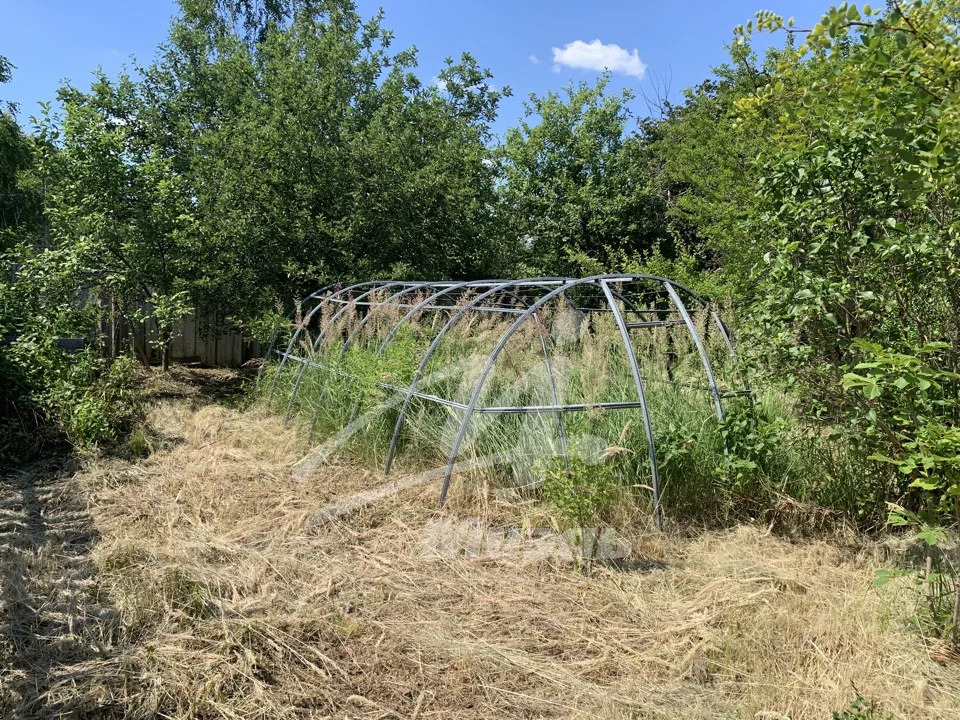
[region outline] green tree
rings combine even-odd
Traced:
[[[30,139],[22,131],[16,119],[17,104],[10,102],[0,102],[0,253],[7,250],[26,235],[35,230],[39,222],[39,199],[32,187],[23,183],[23,173],[30,168],[33,161]],[[9,82],[14,66],[4,57],[0,55],[0,85]]]
[[[157,129],[149,126],[140,110],[144,101],[136,83],[124,76],[114,83],[100,73],[88,94],[68,87],[59,92],[64,111],[61,119],[46,112],[38,127],[38,138],[55,138],[57,150],[45,171],[56,178],[46,192],[45,207],[54,253],[45,257],[72,274],[72,283],[99,300],[110,300],[125,318],[152,318],[151,308],[179,308],[179,313],[161,313],[156,316],[158,343],[166,369],[172,326],[189,308],[174,301],[185,292],[196,266],[189,252],[189,188],[183,175],[177,172],[162,143],[156,142]]]
[[[730,48],[730,61],[713,69],[713,77],[684,92],[684,101],[677,104],[665,102],[662,118],[646,124],[655,160],[653,187],[664,205],[670,237],[704,269],[721,269],[733,293],[743,294],[751,270],[765,250],[756,244],[744,222],[756,207],[756,170],[753,160],[768,141],[753,125],[738,121],[736,104],[739,99],[754,93],[767,83],[769,66],[775,62],[775,50],[762,64],[746,44],[732,44]]]
[[[442,87],[424,87],[414,75],[415,51],[391,52],[392,37],[379,15],[364,22],[351,2],[286,2],[260,6],[249,14],[240,3],[231,10],[222,4],[197,0],[186,3],[157,62],[142,71],[149,123],[164,127],[171,161],[190,186],[193,251],[205,260],[193,283],[193,299],[212,317],[248,323],[279,300],[289,302],[327,281],[380,276],[460,277],[497,274],[509,256],[495,231],[496,169],[489,146],[491,124],[504,91],[490,86],[490,75],[468,55],[439,72]]]
[[[493,88],[490,74],[468,55],[446,63],[435,86],[424,86],[415,75],[415,51],[391,52],[392,37],[379,15],[364,22],[351,2],[335,0],[280,0],[262,3],[186,0],[155,62],[112,80],[100,73],[88,92],[66,86],[61,92],[63,119],[46,115],[37,128],[46,153],[42,175],[50,185],[45,202],[53,246],[79,286],[114,302],[122,316],[155,322],[165,363],[172,330],[180,316],[194,307],[215,333],[230,325],[254,331],[258,318],[328,282],[382,276],[442,278],[505,274],[514,254],[497,226],[497,168],[491,149],[491,125],[504,90]]]
[[[740,116],[771,140],[757,156],[755,190],[760,205],[745,221],[746,228],[765,253],[754,277],[753,320],[769,365],[798,379],[810,396],[841,410],[845,405],[838,378],[858,357],[850,348],[856,337],[903,350],[944,341],[952,349],[944,358],[947,369],[955,370],[960,360],[960,226],[957,215],[960,192],[960,36],[955,21],[960,6],[953,0],[895,4],[884,14],[844,4],[831,10],[798,47],[789,47],[780,55],[772,80],[739,104]],[[774,14],[759,14],[759,27],[777,30],[788,26]]]
[[[649,152],[643,136],[626,132],[632,117],[627,105],[631,95],[626,91],[616,96],[605,92],[609,77],[604,77],[594,86],[580,84],[566,88],[564,97],[551,92],[540,98],[532,94],[526,106],[526,119],[508,131],[501,156],[504,170],[502,194],[507,232],[525,246],[527,269],[534,273],[566,274],[579,272],[583,265],[607,266],[615,256],[639,255],[652,249],[663,236],[662,210],[650,187]]]
[[[850,424],[856,448],[897,469],[886,499],[897,502],[889,523],[917,526],[925,543],[935,546],[943,536],[941,525],[960,522],[960,220],[960,6],[955,0],[918,0],[908,3],[892,2],[884,12],[845,4],[830,9],[812,30],[799,30],[772,13],[757,14],[759,29],[803,34],[806,42],[783,53],[770,83],[738,103],[742,118],[762,129],[772,141],[757,157],[759,210],[746,221],[768,252],[753,276],[752,334],[768,368],[797,382],[807,407]],[[934,625],[960,643],[960,558],[927,576],[927,582],[949,587],[946,612],[941,592],[928,593]]]

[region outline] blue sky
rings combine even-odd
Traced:
[[[465,2],[461,0],[358,0],[359,9],[366,17],[382,6],[386,14],[385,26],[395,31],[395,48],[418,47],[421,76],[428,82],[441,67],[444,58],[468,51],[494,72],[496,86],[510,85],[515,95],[504,102],[496,130],[501,132],[523,114],[522,102],[529,94],[561,89],[572,80],[595,80],[601,63],[617,67],[612,87],[628,87],[651,94],[668,78],[673,100],[681,90],[707,77],[710,67],[722,62],[735,25],[747,21],[760,8],[795,17],[799,25],[812,25],[833,0],[640,0],[620,1],[598,0],[585,4],[582,0]],[[170,19],[176,12],[176,3],[168,0],[0,0],[0,53],[17,65],[12,83],[0,87],[0,98],[20,103],[20,123],[28,126],[28,116],[38,112],[37,101],[53,99],[61,80],[69,79],[80,88],[89,84],[92,71],[99,66],[115,75],[134,54],[140,61],[152,59],[156,45],[165,39]],[[645,113],[645,103],[638,99],[634,109]]]

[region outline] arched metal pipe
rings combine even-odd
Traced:
[[[338,355],[338,361],[343,358],[355,338],[378,309],[406,294],[420,290],[426,287],[436,287],[441,283],[425,282],[408,286],[380,302],[373,305],[345,340]],[[307,366],[304,364],[294,389],[295,395]],[[326,382],[318,403],[322,403],[326,396],[330,384]],[[323,338],[322,332],[314,343],[312,350],[315,352]],[[316,424],[316,412],[311,423],[310,438],[312,438]],[[287,418],[289,418],[292,402],[292,398],[287,410]],[[354,409],[351,413],[351,422],[355,411]],[[357,298],[358,301],[369,294]],[[376,356],[380,357],[380,350]]]
[[[384,475],[388,475],[392,466],[400,433],[404,424],[406,415],[423,371],[445,335],[471,307],[490,296],[512,286],[530,286],[550,289],[544,283],[561,283],[560,287],[566,287],[575,280],[568,278],[546,277],[505,282],[475,298],[473,302],[451,317],[435,338],[426,352],[414,374],[407,396],[400,410],[385,463]],[[569,464],[565,432],[559,436],[565,464]],[[634,311],[637,311],[636,305],[618,292],[610,290]],[[622,276],[626,279],[642,279],[661,280],[654,276]],[[563,429],[562,412],[558,412],[558,426]],[[551,367],[549,371],[551,382],[555,390],[555,380]],[[406,316],[405,320],[412,316],[420,308],[415,308]],[[399,328],[399,323],[388,337],[388,342]],[[559,393],[555,391],[555,398],[559,398]]]
[[[651,485],[653,489],[654,503],[654,522],[659,529],[662,525],[662,512],[660,494],[659,471],[651,420],[646,398],[645,388],[634,348],[628,329],[611,290],[605,280],[601,280],[600,284],[607,299],[620,333],[632,372],[639,401],[641,405],[641,412],[648,449],[648,456],[651,472]]]
[[[264,361],[259,368],[257,376],[257,386],[260,383],[264,369],[271,359],[280,333],[279,329],[274,332],[263,359]],[[317,298],[330,289],[336,286],[336,283],[331,283],[312,293],[300,302],[301,308],[306,303],[313,299]],[[295,308],[286,315],[286,320],[290,321],[293,317],[297,309]]]
[[[403,426],[408,409],[418,385],[423,372],[444,337],[472,307],[491,296],[515,285],[517,281],[506,281],[480,294],[469,304],[450,317],[432,341],[416,369],[405,399],[398,416],[385,464],[384,474],[389,475],[395,453],[399,435]],[[529,312],[529,307],[523,316],[527,316]],[[550,277],[550,281],[559,280]]]
[[[485,281],[469,281],[442,286],[438,283],[431,284],[434,287],[442,287],[438,291],[428,296],[413,306],[398,322],[393,325],[385,338],[378,347],[377,354],[377,358],[381,357],[386,348],[391,342],[401,327],[411,319],[419,311],[435,302],[439,298],[441,298],[465,287],[484,286]],[[501,281],[491,281],[494,282],[503,282]]]
[[[465,288],[486,287],[490,284],[501,284],[510,281],[498,280],[493,280],[489,281],[467,281],[455,284],[441,290],[418,303],[403,316],[391,329],[378,350],[379,357],[393,339],[403,325],[410,321],[419,311],[433,303],[438,299]]]
[[[284,426],[288,423],[291,415],[293,406],[308,365],[307,363],[302,363],[300,371],[293,387],[284,418]],[[412,284],[402,281],[395,281],[380,284],[358,296],[355,301],[358,302],[368,297],[374,292],[382,288],[387,288],[399,285],[406,287]],[[335,322],[345,313],[349,310],[353,303],[346,303],[331,317],[328,328],[332,328]],[[322,328],[312,346],[312,351],[315,352],[326,333],[327,328]],[[413,285],[413,287],[420,287],[420,285]],[[388,299],[393,299],[397,294]]]
[[[439,342],[435,337],[413,379],[407,397],[400,411],[386,460],[384,474],[389,474],[398,439],[412,395],[419,380],[419,376]],[[381,356],[401,326],[408,321],[422,308],[448,292],[466,287],[487,286],[491,281],[481,282],[465,283],[441,291],[426,299],[415,307],[399,322],[395,325],[378,349],[377,357]],[[548,340],[543,328],[538,321],[538,330],[549,386],[555,405],[561,405],[560,395],[556,383]],[[492,281],[500,283],[492,293],[484,293],[455,315],[458,317],[475,308],[478,302],[491,295],[500,294],[512,296],[525,307],[529,307],[529,303],[518,294],[508,289],[515,281]],[[558,411],[556,417],[561,455],[565,465],[569,468],[569,459],[563,413]],[[438,338],[442,337],[453,324],[449,324],[440,331]],[[547,287],[540,285],[535,285],[549,291]]]
[[[389,332],[378,354],[391,342],[394,336],[404,324],[410,320],[415,314],[432,303],[438,298],[443,296],[452,291],[456,291],[467,287],[489,287],[493,285],[502,285],[517,282],[504,280],[485,280],[483,281],[468,281],[460,283],[439,292],[413,307]],[[530,286],[542,289],[548,292],[552,289],[546,285],[538,284],[545,281],[559,281],[563,278],[538,278],[522,281]],[[523,298],[516,293],[504,293],[509,294],[520,301],[526,307],[530,306]],[[577,310],[576,306],[564,296],[572,310]],[[477,307],[475,303],[471,303],[471,308]],[[630,304],[632,308],[636,309],[635,305]],[[623,298],[625,303],[630,302]]]
[[[313,345],[314,352],[347,310],[361,303],[372,307],[346,335],[340,350],[340,358],[348,350],[379,308],[411,293],[427,288],[431,290],[428,296],[411,304],[393,304],[410,309],[391,328],[377,349],[377,357],[382,357],[402,326],[424,309],[450,310],[451,314],[432,341],[420,361],[408,389],[380,383],[383,387],[405,394],[386,460],[384,474],[389,473],[401,431],[413,397],[420,397],[464,410],[449,457],[440,498],[441,505],[446,499],[458,454],[470,431],[472,416],[483,412],[496,413],[523,411],[556,413],[564,458],[567,454],[563,412],[587,409],[585,405],[562,405],[551,356],[550,340],[538,311],[554,298],[562,298],[576,310],[576,287],[590,288],[586,311],[597,309],[612,312],[634,377],[638,400],[633,403],[598,403],[602,407],[633,407],[642,411],[654,496],[654,516],[658,527],[662,520],[659,471],[652,425],[640,366],[631,335],[632,328],[684,324],[698,353],[718,417],[722,419],[724,394],[718,386],[704,334],[699,332],[684,302],[690,298],[704,306],[717,326],[728,352],[734,357],[733,342],[719,316],[699,294],[668,279],[650,275],[621,274],[576,279],[566,278],[540,278],[508,281],[492,280],[450,283],[375,281],[348,286],[323,297],[296,328],[278,366],[271,388],[271,398],[286,360],[297,360],[303,363],[287,408],[288,419],[308,364],[316,365],[309,357],[298,358],[297,342],[310,326],[313,316],[331,303],[342,303],[329,322],[324,322]],[[491,351],[472,390],[469,403],[463,404],[416,392],[423,373],[445,337],[456,324],[473,311],[499,311],[516,317]],[[513,335],[532,317],[536,321],[554,401],[552,406],[480,407],[480,399],[498,358]],[[626,319],[624,314],[654,312],[640,309],[630,298],[636,291],[646,298],[651,292],[670,303],[679,316],[666,320]],[[464,306],[443,304],[443,298],[472,287],[480,293]],[[402,287],[383,301],[363,303],[377,288]],[[503,297],[487,308],[482,301],[499,294]],[[271,341],[268,357],[276,353],[277,333]],[[347,301],[340,298],[365,288],[362,294]],[[329,286],[310,295],[307,301],[329,291]],[[514,298],[524,309],[506,301],[507,296]],[[635,288],[623,287],[630,283],[644,283]],[[744,377],[745,393],[749,394],[749,387]],[[595,290],[603,291],[601,299]]]
[[[653,481],[655,485],[655,521],[660,525],[659,480],[655,447],[653,443],[653,435],[639,368],[627,328],[615,300],[606,285],[608,279],[603,276],[593,276],[564,284],[539,299],[517,318],[500,339],[490,354],[475,386],[451,450],[439,501],[442,506],[445,502],[456,460],[484,385],[500,354],[510,339],[526,320],[542,306],[558,295],[580,285],[592,285],[602,289],[613,312],[622,336],[637,386],[648,443],[648,453]],[[619,281],[631,281],[635,279],[653,279],[646,276],[626,276],[609,278],[610,282]]]
[[[279,378],[282,373],[282,370],[301,332],[308,326],[314,315],[320,309],[328,302],[349,291],[362,287],[385,284],[391,281],[369,281],[348,286],[327,296],[305,316],[295,331],[291,338],[276,370],[269,394],[268,399],[272,399]]]
[[[466,281],[451,285],[435,293],[414,306],[403,318],[395,324],[378,348],[377,358],[380,358],[401,327],[421,309],[434,302],[438,298],[466,287],[482,286],[487,281]],[[352,407],[349,424],[353,420],[359,407],[359,402]],[[392,455],[392,451],[388,456],[385,473],[388,474]],[[316,414],[311,425],[310,437],[312,438],[316,421]],[[402,417],[408,403],[405,403],[401,416]]]
[[[664,281],[662,284],[674,305],[680,314],[699,355],[704,372],[706,376],[718,419],[722,421],[724,417],[723,406],[710,359],[699,333],[679,295],[669,281]]]

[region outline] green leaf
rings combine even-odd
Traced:
[[[889,514],[887,520],[887,525],[894,527],[905,527],[912,524],[904,514],[900,511],[892,510]]]
[[[902,570],[884,569],[880,569],[876,571],[873,583],[876,588],[882,588],[894,580],[905,576],[907,572]]]
[[[865,384],[862,391],[865,397],[869,399],[875,399],[879,397],[882,393],[882,389],[878,385],[874,383],[875,384]]]
[[[942,528],[926,527],[917,532],[916,538],[930,546],[935,546],[946,539],[946,533]]]
[[[910,487],[916,487],[924,490],[931,491],[939,489],[941,485],[941,483],[935,479],[925,478],[919,478],[910,483]]]

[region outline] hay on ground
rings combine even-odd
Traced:
[[[98,590],[114,607],[112,701],[131,717],[208,718],[641,718],[824,718],[847,707],[857,692],[878,702],[882,712],[903,718],[960,718],[960,668],[938,664],[907,624],[914,605],[905,584],[893,583],[880,592],[871,582],[881,561],[871,552],[854,553],[821,541],[786,542],[755,526],[707,533],[692,539],[638,528],[627,533],[636,562],[586,575],[560,558],[424,552],[423,535],[447,517],[459,522],[478,515],[488,525],[539,526],[544,514],[534,505],[508,504],[488,493],[485,502],[456,501],[443,513],[436,509],[437,485],[411,485],[327,523],[307,522],[317,510],[384,483],[377,475],[349,465],[326,466],[307,479],[295,479],[289,470],[309,448],[274,416],[168,399],[153,410],[152,421],[163,442],[148,459],[135,463],[116,460],[92,464],[75,478],[90,499],[90,516],[100,537],[92,552],[99,573]]]

